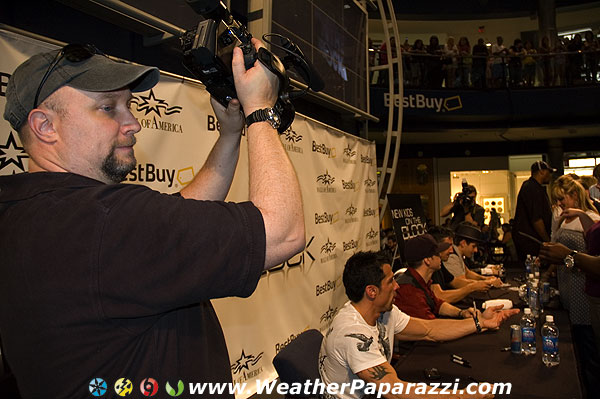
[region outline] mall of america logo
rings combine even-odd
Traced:
[[[130,102],[135,105],[135,110],[140,113],[144,113],[147,118],[142,118],[138,119],[141,126],[145,128],[164,131],[168,132],[183,133],[182,126],[177,123],[166,121],[162,121],[163,115],[166,116],[182,112],[182,106],[171,106],[164,100],[155,97],[153,90],[151,89],[148,96],[134,96]]]
[[[303,149],[295,144],[303,140],[303,136],[299,134],[290,127],[284,132],[283,137],[287,143],[283,143],[285,149],[289,152],[303,153]]]
[[[349,143],[348,146],[344,148],[344,150],[343,152],[345,157],[348,158],[353,158],[356,156],[357,152],[357,151],[352,149],[352,148]],[[350,163],[352,162],[348,162],[346,163]]]
[[[375,186],[377,182],[369,177],[369,178],[364,181],[365,188],[365,192],[368,193],[375,193],[376,191],[376,189],[372,187]]]
[[[240,357],[231,365],[231,369],[234,376],[234,382],[239,383],[246,381],[259,375],[263,370],[263,368],[258,366],[257,365],[263,357],[264,351],[256,355],[252,354],[246,355],[243,348]],[[235,376],[239,374],[239,376]]]
[[[328,309],[320,318],[320,322],[323,323],[332,321],[334,317],[337,312],[338,308],[332,308],[329,304]]]
[[[369,246],[379,246],[379,242],[378,239],[379,233],[376,231],[371,227],[370,231],[366,233],[366,245]]]
[[[327,255],[320,259],[321,263],[325,263],[337,258],[337,254],[334,253],[335,250],[337,245],[335,242],[331,242],[329,238],[327,238],[327,242],[321,246],[321,253]]]
[[[344,223],[353,223],[358,221],[358,218],[354,216],[357,213],[358,209],[351,203],[349,207],[345,210],[345,214],[349,217],[345,217],[344,221],[346,222]]]
[[[328,170],[323,174],[318,176],[316,180],[318,184],[319,183],[324,187],[317,187],[317,192],[324,193],[334,193],[336,192],[336,188],[330,186],[335,182],[335,177],[331,176],[328,172]]]

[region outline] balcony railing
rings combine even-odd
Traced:
[[[486,56],[453,56],[437,55],[415,52],[402,52],[403,79],[405,88],[436,89],[444,88],[453,89],[489,89],[555,87],[570,87],[600,84],[600,51],[578,51],[574,52],[533,53],[520,55]],[[370,80],[372,85],[388,87],[388,70],[372,70]],[[376,57],[372,57],[371,63],[376,64]]]

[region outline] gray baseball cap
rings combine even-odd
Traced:
[[[95,54],[90,57],[78,62],[73,62],[63,56],[49,74],[41,89],[38,100],[38,105],[58,89],[64,86],[69,86],[77,89],[95,92],[106,92],[129,87],[132,92],[140,92],[150,89],[159,81],[160,75],[158,68],[114,61],[104,55]],[[33,108],[36,94],[44,76],[52,63],[56,60],[61,49],[35,55],[17,67],[9,80],[6,91],[6,104],[4,112],[4,117],[15,130],[19,130],[26,121],[30,112]]]

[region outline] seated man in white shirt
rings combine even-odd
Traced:
[[[464,258],[471,258],[478,250],[478,244],[483,243],[480,229],[467,223],[463,223],[458,226],[455,232],[453,249],[454,253],[450,255],[444,265],[449,272],[456,278],[461,279],[465,279],[469,281],[478,280],[484,280],[496,287],[502,286],[502,281],[496,277],[486,277],[471,270],[465,265]]]
[[[485,329],[497,328],[503,321],[519,310],[499,311],[500,307],[490,308],[483,313],[477,312],[478,318],[425,320],[410,317],[399,310],[393,303],[397,286],[388,259],[380,254],[372,252],[358,252],[348,259],[343,274],[343,281],[347,295],[350,301],[345,304],[335,317],[322,343],[319,358],[319,369],[322,381],[327,384],[350,384],[359,380],[377,385],[402,383],[390,363],[394,345],[394,339],[411,341],[418,340],[445,341],[455,339]],[[335,397],[346,399],[354,399],[364,397],[364,392],[347,389],[343,392],[338,391]],[[400,396],[404,398],[424,398],[429,396],[409,394]],[[491,396],[480,395],[472,396],[455,396],[459,398],[486,398]],[[395,398],[399,396],[390,392],[383,394],[383,398]]]

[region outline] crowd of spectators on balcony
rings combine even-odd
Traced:
[[[583,36],[578,33],[571,38],[557,38],[555,44],[545,35],[537,46],[529,40],[515,39],[511,45],[505,45],[502,37],[498,36],[495,43],[486,45],[483,38],[478,39],[477,43],[471,47],[468,37],[461,37],[457,40],[450,35],[444,44],[440,44],[437,36],[431,36],[427,45],[419,38],[412,45],[406,40],[400,46],[404,83],[405,87],[414,87],[434,89],[443,88],[515,88],[541,86],[545,87],[560,86],[578,86],[599,83],[600,41],[592,31],[586,31]],[[369,59],[371,66],[388,64],[388,57],[385,42],[378,49],[370,43],[370,50],[372,55]],[[389,84],[387,70],[378,70],[379,77],[372,83],[383,85]],[[397,46],[392,37],[392,58],[397,58]],[[393,78],[397,79],[396,71]]]

